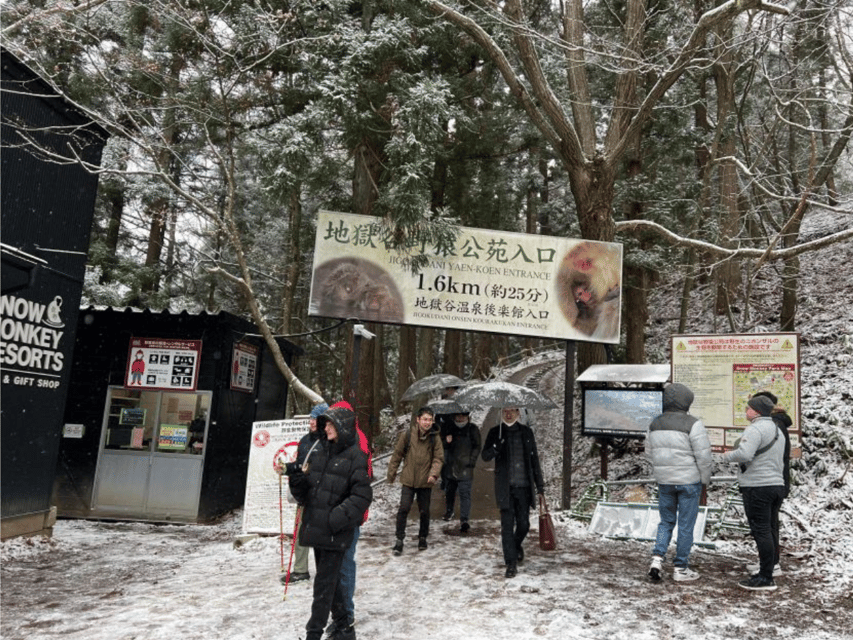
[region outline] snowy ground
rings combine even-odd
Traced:
[[[853,638],[853,474],[850,470],[853,378],[853,309],[853,242],[805,259],[802,306],[804,458],[795,465],[796,482],[783,514],[783,564],[787,570],[776,592],[755,594],[736,588],[747,561],[755,561],[754,544],[742,534],[718,541],[715,550],[695,549],[691,561],[703,577],[697,583],[647,582],[648,542],[605,540],[587,533],[585,524],[556,512],[558,551],[542,552],[535,547],[535,527],[526,545],[527,555],[516,579],[504,580],[496,521],[476,520],[470,536],[455,535],[455,526],[434,520],[429,550],[416,552],[411,538],[402,557],[390,555],[399,485],[379,487],[358,550],[357,629],[361,640],[522,640],[528,638],[587,640],[663,640],[697,638],[712,640],[836,640]],[[302,639],[310,605],[310,584],[294,583],[283,600],[278,539],[261,538],[235,548],[242,517],[237,512],[214,526],[163,526],[133,523],[59,521],[52,539],[13,540],[2,543],[2,617],[0,635],[5,640],[173,640],[236,640],[260,638]],[[559,504],[561,413],[556,411],[535,415],[551,505]],[[575,437],[573,484],[580,490],[598,476],[598,457],[589,455],[590,441]],[[553,354],[542,358],[541,388],[556,400],[562,399],[562,366]],[[649,473],[633,450],[610,461],[610,479],[646,477]],[[661,320],[652,331],[649,344],[664,344],[673,322]],[[674,287],[659,289],[661,308],[676,309]],[[755,307],[756,321],[770,315],[779,298],[767,297],[766,308]],[[527,362],[503,373],[507,378],[532,364]],[[697,321],[691,333],[713,330]],[[757,285],[774,287],[772,274]],[[835,274],[830,288],[821,273]]]
[[[557,516],[559,550],[543,553],[530,543],[517,579],[505,580],[498,550],[498,524],[477,521],[470,536],[447,535],[450,525],[434,521],[430,549],[418,553],[410,543],[401,558],[389,554],[393,535],[388,512],[373,510],[358,549],[357,627],[359,638],[377,640],[426,638],[448,640],[551,638],[626,640],[704,638],[708,640],[848,639],[853,618],[851,596],[825,592],[808,563],[786,558],[789,575],[778,580],[779,590],[771,594],[751,594],[734,586],[752,552],[750,545],[729,543],[716,552],[693,551],[694,567],[704,575],[697,583],[677,584],[668,579],[653,585],[645,579],[648,544],[605,540],[587,535],[583,525]],[[6,640],[122,640],[303,638],[310,605],[309,583],[291,584],[285,601],[279,580],[280,554],[276,538],[260,538],[236,549],[232,541],[239,530],[239,513],[217,526],[158,526],[143,524],[60,521],[52,541],[4,543],[2,637]],[[377,506],[395,502],[396,487],[381,488]]]

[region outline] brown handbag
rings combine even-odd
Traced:
[[[556,549],[556,542],[554,526],[543,494],[539,494],[539,545],[541,550],[550,551]]]

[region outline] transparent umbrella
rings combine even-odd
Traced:
[[[400,400],[406,401],[415,399],[419,395],[429,394],[450,387],[459,387],[463,386],[467,383],[460,378],[450,374],[441,373],[428,376],[416,381],[406,389]]]
[[[427,405],[436,415],[449,414],[470,413],[470,409],[460,404],[454,398],[450,398],[446,399],[438,399],[428,402]]]
[[[543,394],[531,388],[504,381],[490,381],[470,385],[456,392],[452,399],[463,406],[514,407],[536,410],[544,410],[557,408],[556,404]]]

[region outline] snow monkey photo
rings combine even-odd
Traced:
[[[567,253],[560,264],[556,284],[560,309],[574,328],[595,340],[604,341],[618,341],[619,337],[621,270],[620,247],[594,242],[582,242]]]
[[[390,276],[379,266],[369,261],[358,258],[340,258],[326,261],[315,270],[314,281],[311,289],[310,314],[334,317],[397,323],[403,322],[403,307],[402,298],[396,285]]]

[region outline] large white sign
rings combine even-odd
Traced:
[[[309,315],[533,336],[612,343],[619,342],[621,296],[622,246],[617,244],[461,227],[452,247],[439,247],[416,239],[403,249],[393,249],[389,229],[381,218],[321,211],[318,218],[309,309]],[[426,255],[429,263],[415,275],[410,267],[413,256]]]
[[[299,440],[309,431],[309,418],[258,422],[253,423],[245,499],[243,527],[244,533],[280,534],[283,525],[284,533],[294,534],[296,505],[288,499],[289,491],[287,478],[279,476],[275,469],[278,461],[295,462]]]
[[[713,450],[720,451],[731,449],[748,424],[745,413],[747,400],[756,392],[769,391],[778,398],[778,403],[794,421],[789,431],[792,457],[799,457],[801,452],[799,335],[795,333],[756,333],[752,334],[689,335],[674,335],[671,339],[672,381],[687,385],[696,396],[689,412],[703,420],[706,425]]]

